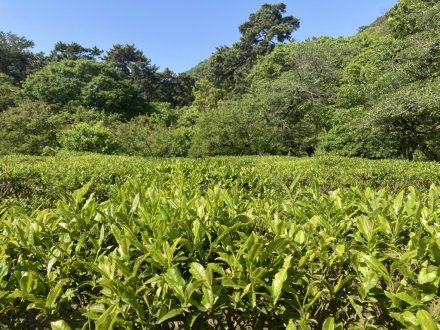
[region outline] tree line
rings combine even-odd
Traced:
[[[440,161],[440,0],[402,0],[385,15],[369,26],[361,27],[358,34],[347,38],[319,37],[296,43],[291,36],[300,25],[300,19],[287,15],[285,4],[265,4],[239,27],[241,38],[231,46],[221,46],[207,59],[186,73],[176,74],[168,69],[161,71],[134,45],[115,45],[105,53],[96,47],[87,48],[76,43],[57,43],[49,55],[32,52],[33,42],[11,33],[0,33],[0,153],[54,154],[60,150],[84,151],[147,156],[190,156],[264,154],[295,155],[332,154],[371,158],[398,158]]]

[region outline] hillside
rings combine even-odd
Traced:
[[[297,43],[288,42],[300,26],[299,19],[286,15],[285,4],[264,5],[239,27],[241,38],[231,46],[219,46],[213,55],[188,72],[178,75],[167,69],[161,72],[135,45],[116,45],[106,52],[74,43],[57,43],[49,55],[31,53],[32,41],[7,32],[0,34],[0,154],[20,153],[42,155],[53,155],[63,150],[160,157],[179,156],[200,157],[214,155],[256,155],[263,154],[303,156],[328,154],[376,159],[391,158],[438,161],[440,157],[439,52],[440,18],[439,1],[402,0],[386,14],[352,37],[344,38],[319,37]]]

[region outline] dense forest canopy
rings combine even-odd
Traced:
[[[190,156],[264,154],[296,155],[331,154],[372,158],[395,158],[440,160],[440,0],[401,0],[389,12],[369,26],[361,27],[358,34],[347,38],[318,37],[297,43],[291,38],[300,26],[299,18],[286,15],[286,6],[282,4],[265,4],[239,27],[241,38],[231,46],[219,46],[211,57],[186,73],[176,74],[168,69],[160,71],[143,52],[134,45],[117,44],[107,51],[74,43],[58,42],[49,55],[32,52],[33,41],[9,32],[0,32],[0,153],[53,154],[60,150],[85,151],[147,156]]]

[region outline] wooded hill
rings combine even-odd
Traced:
[[[264,5],[239,27],[241,38],[231,46],[221,46],[206,60],[190,71],[178,75],[167,69],[161,71],[134,45],[115,45],[107,52],[73,43],[58,42],[50,54],[32,53],[33,42],[12,33],[0,32],[0,154],[18,153],[48,155],[64,150],[148,156],[188,156],[266,154],[293,155],[331,154],[372,158],[402,158],[414,160],[440,160],[440,0],[401,0],[388,13],[352,37],[344,38],[319,37],[297,43],[292,41],[295,29],[300,28],[300,19],[286,15],[285,4]]]

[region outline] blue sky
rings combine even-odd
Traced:
[[[126,43],[133,44],[162,69],[168,67],[176,72],[182,72],[192,67],[202,60],[210,56],[217,46],[230,45],[239,39],[238,26],[247,20],[250,13],[254,12],[264,3],[278,3],[282,1],[232,0],[0,0],[0,30],[12,32],[26,37],[34,41],[36,45],[35,50],[49,52],[57,41],[76,42],[89,47],[96,45],[100,49],[106,50],[116,43]],[[301,20],[301,28],[293,34],[295,39],[299,41],[315,36],[325,35],[334,36],[347,36],[356,33],[358,27],[369,24],[393,6],[398,0],[285,0],[288,15],[293,15]]]

